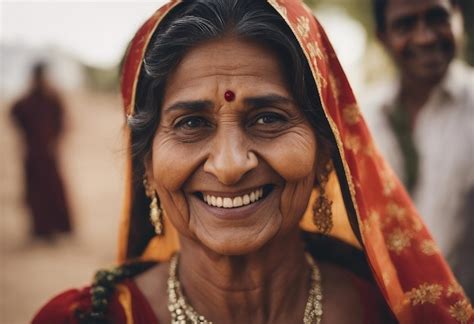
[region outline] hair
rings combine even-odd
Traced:
[[[373,0],[373,14],[374,14],[376,30],[379,32],[384,32],[386,29],[386,11],[388,4],[390,0]],[[458,4],[458,0],[450,0],[451,4],[456,7]]]
[[[140,181],[144,173],[143,167],[151,150],[152,141],[159,123],[163,93],[167,78],[172,72],[190,49],[208,41],[230,36],[259,43],[270,48],[279,56],[288,84],[297,103],[315,130],[320,154],[330,154],[332,134],[325,120],[316,86],[312,77],[308,63],[293,34],[282,18],[266,2],[259,0],[200,0],[196,1],[186,1],[175,9],[159,27],[155,32],[146,51],[143,65],[139,77],[134,115],[128,121],[132,134],[132,151],[136,181]]]

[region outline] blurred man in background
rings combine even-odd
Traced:
[[[474,266],[472,230],[474,211],[467,206],[473,206],[474,186],[474,70],[455,58],[463,32],[461,12],[457,0],[374,0],[374,9],[378,38],[392,58],[398,70],[399,80],[391,84],[381,86],[366,94],[364,107],[368,122],[380,149],[404,183],[440,248],[447,258],[471,299],[474,293]]]
[[[25,159],[24,163],[26,203],[30,209],[32,218],[32,233],[34,237],[49,240],[53,239],[55,233],[66,233],[71,231],[71,226],[68,206],[62,180],[60,176],[57,163],[58,145],[63,129],[63,107],[57,95],[49,85],[46,78],[46,64],[38,63],[32,69],[32,86],[29,92],[14,105],[11,112],[15,123],[21,131],[25,146]]]

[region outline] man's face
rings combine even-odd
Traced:
[[[397,64],[404,78],[424,82],[437,82],[442,78],[455,54],[456,48],[453,26],[453,16],[457,8],[453,7],[450,0],[389,0],[385,13],[386,20],[385,31],[379,33],[379,37]]]

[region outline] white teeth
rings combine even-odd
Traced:
[[[203,198],[206,203],[211,206],[223,208],[235,208],[250,204],[257,201],[263,197],[263,188],[260,188],[242,196],[237,196],[232,198],[230,197],[219,197],[208,195],[203,195]]]
[[[250,195],[250,200],[252,203],[255,202],[256,198],[255,192],[252,192]]]
[[[226,208],[231,208],[233,207],[232,200],[231,198],[226,197],[224,198],[223,199],[223,207]]]
[[[235,197],[233,200],[233,207],[239,207],[243,205],[243,201],[242,197]]]
[[[218,207],[222,207],[223,205],[223,199],[221,197],[217,197],[216,202],[216,206]]]

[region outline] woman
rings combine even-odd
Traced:
[[[298,1],[203,0],[199,1],[172,1],[155,13],[141,28],[130,45],[123,67],[122,90],[128,122],[129,156],[127,195],[121,234],[119,260],[126,264],[111,271],[99,272],[92,287],[65,292],[48,303],[35,317],[34,323],[73,322],[154,323],[343,323],[438,322],[467,323],[473,320],[472,309],[400,185],[375,149],[338,61],[322,29],[306,7]]]

